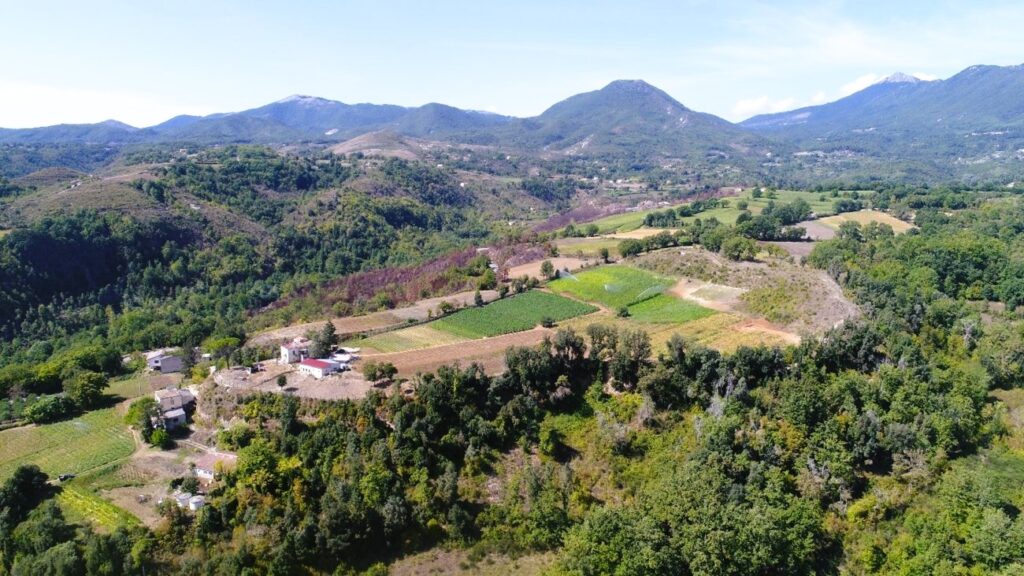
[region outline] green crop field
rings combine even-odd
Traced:
[[[535,290],[497,301],[482,307],[465,309],[431,323],[432,327],[464,338],[473,339],[494,336],[531,329],[537,326],[544,318],[559,321],[587,314],[597,310],[593,306],[554,294]]]
[[[734,225],[737,219],[743,211],[735,207],[735,201],[730,201],[730,207],[724,208],[717,208],[706,210],[695,215],[683,218],[683,222],[692,222],[697,219],[706,220],[715,219],[723,224]]]
[[[689,301],[663,294],[659,294],[657,296],[645,300],[629,307],[630,316],[638,321],[659,324],[681,324],[709,316],[716,312]]]
[[[586,270],[574,275],[567,276],[549,283],[549,288],[555,292],[568,294],[588,301],[597,302],[613,309],[631,305],[657,295],[673,285],[675,281],[671,279],[660,277],[646,271],[622,265],[609,265]]]
[[[122,417],[113,407],[89,412],[75,419],[39,426],[26,426],[0,431],[0,481],[7,478],[21,464],[37,464],[45,472],[52,476],[67,473],[79,473],[126,457],[134,452],[135,444],[130,432],[123,422]]]

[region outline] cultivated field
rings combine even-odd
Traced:
[[[468,338],[437,328],[434,323],[432,323],[405,328],[383,333],[366,338],[347,342],[347,346],[358,347],[367,352],[371,351],[385,353],[416,349],[440,345],[452,344],[466,341]]]
[[[482,307],[467,308],[425,325],[417,326],[384,333],[360,340],[350,341],[348,345],[363,348],[368,352],[397,352],[452,344],[533,329],[546,318],[558,321],[594,312],[596,308],[574,300],[546,292],[535,290],[494,302]]]
[[[135,450],[135,443],[130,432],[123,422],[121,414],[113,407],[89,412],[75,419],[40,426],[32,425],[0,431],[0,479],[6,479],[20,464],[35,464],[51,476],[67,473],[77,474],[129,456]]]
[[[538,278],[543,278],[540,270],[542,263],[546,260],[550,261],[556,270],[567,270],[572,271],[577,270],[593,263],[592,260],[585,258],[561,256],[551,258],[541,259],[509,268],[506,274],[508,278],[518,278],[524,276]],[[586,254],[595,259],[598,254],[598,250],[594,250],[592,254]],[[569,240],[597,240],[595,239],[566,239]],[[617,245],[617,240],[611,243]]]
[[[833,229],[838,229],[840,225],[844,222],[852,221],[864,226],[872,222],[876,222],[880,224],[886,224],[892,227],[893,231],[898,234],[903,233],[913,228],[913,225],[898,219],[886,213],[874,210],[860,210],[862,211],[850,212],[841,214],[820,219],[820,223]]]
[[[619,257],[618,248],[621,241],[620,239],[609,237],[591,237],[589,238],[570,238],[560,239],[555,242],[560,254],[582,258],[588,258],[595,259],[599,258],[602,249],[607,249],[610,256]]]
[[[675,284],[675,280],[659,276],[640,269],[619,265],[609,265],[583,271],[573,276],[564,277],[547,284],[552,291],[567,294],[584,300],[598,303],[610,308],[618,308],[631,305],[648,298],[652,298]]]
[[[434,328],[469,339],[482,338],[526,330],[533,328],[546,319],[557,321],[584,315],[596,311],[595,307],[567,298],[546,292],[534,290],[525,293],[509,297],[482,307],[465,309],[432,323]]]
[[[390,362],[396,366],[400,377],[412,377],[419,373],[432,372],[441,366],[458,362],[464,367],[475,362],[481,364],[488,373],[493,374],[502,373],[505,369],[505,350],[511,346],[530,346],[540,344],[545,337],[554,335],[554,330],[539,327],[531,330],[475,340],[471,344],[461,343],[400,352],[380,354],[368,353],[363,355],[364,361]],[[572,320],[564,322],[567,326]]]
[[[681,324],[709,316],[716,312],[689,301],[663,294],[659,294],[654,297],[642,301],[629,307],[630,317],[639,322],[658,324]]]

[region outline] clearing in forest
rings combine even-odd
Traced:
[[[820,223],[833,229],[838,229],[843,222],[852,221],[864,226],[872,222],[876,222],[880,224],[886,224],[892,227],[893,231],[898,234],[906,232],[914,227],[913,225],[898,219],[886,213],[875,210],[859,210],[861,211],[849,212],[823,218],[819,220]]]

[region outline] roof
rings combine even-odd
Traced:
[[[190,390],[172,388],[171,389],[159,390],[154,394],[161,410],[165,412],[171,410],[181,409],[195,401],[195,397]]]
[[[237,460],[237,455],[229,453],[215,453],[209,452],[197,457],[194,463],[197,469],[211,471],[215,470],[217,463],[221,463],[224,466],[233,466]]]
[[[186,414],[184,410],[180,408],[165,412],[164,415],[165,418],[184,418]]]
[[[291,341],[282,344],[282,348],[291,349],[295,349],[308,348],[311,342],[304,338],[296,338]]]
[[[335,365],[326,361],[314,359],[303,359],[300,364],[303,365],[319,369],[324,370],[332,368]]]

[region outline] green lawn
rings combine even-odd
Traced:
[[[76,474],[126,457],[133,453],[135,448],[134,441],[120,414],[113,407],[89,412],[75,419],[39,426],[25,426],[0,432],[0,481],[6,479],[21,464],[36,464],[52,477],[65,473]]]
[[[429,326],[464,338],[473,339],[494,336],[531,329],[537,326],[545,318],[558,321],[584,315],[596,311],[593,306],[554,294],[535,290],[496,301],[482,307],[465,309],[434,322]]]
[[[652,298],[674,284],[674,280],[657,276],[649,272],[635,268],[619,265],[610,265],[585,270],[573,276],[568,276],[549,283],[549,288],[555,292],[564,293],[589,301],[600,303],[613,309],[631,305],[648,298]]]
[[[654,210],[647,210],[645,211],[627,212],[608,216],[592,222],[598,226],[600,233],[605,234],[616,232],[626,232],[637,229],[642,226],[645,216]]]
[[[692,302],[663,294],[659,294],[629,307],[630,316],[638,321],[659,324],[680,324],[712,315],[714,311]]]

